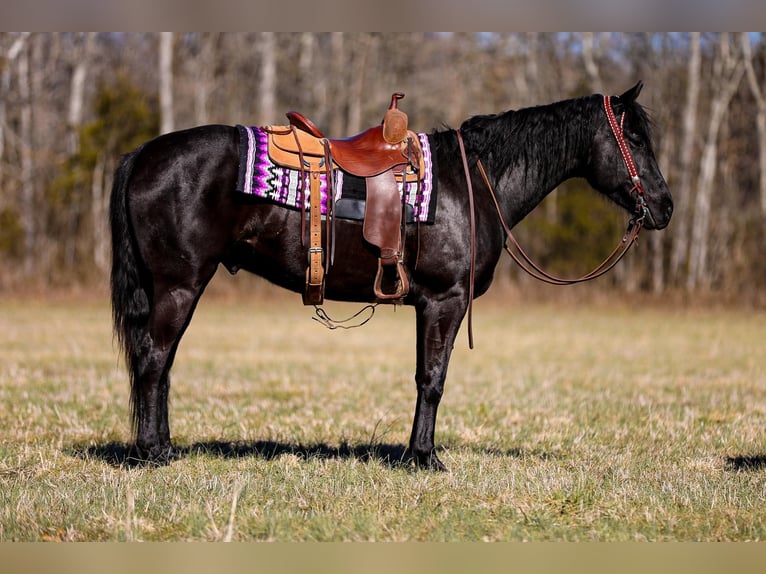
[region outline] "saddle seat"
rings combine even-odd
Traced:
[[[372,177],[393,168],[398,168],[400,172],[408,163],[419,161],[420,151],[417,137],[413,132],[408,132],[406,138],[396,143],[390,143],[383,138],[384,127],[382,124],[370,128],[359,134],[351,137],[340,139],[330,139],[330,146],[332,153],[333,161],[345,171],[361,177]]]
[[[287,116],[291,123],[289,127],[269,126],[269,156],[281,165],[297,169],[319,170],[325,168],[324,162],[327,154],[324,143],[329,142],[330,157],[335,167],[359,177],[372,177],[392,169],[400,176],[408,165],[414,166],[414,173],[407,172],[407,181],[416,181],[423,174],[422,149],[416,133],[407,130],[401,140],[390,144],[384,137],[385,126],[383,124],[372,127],[356,135],[339,139],[325,138],[322,133],[308,118],[296,112],[289,112]]]

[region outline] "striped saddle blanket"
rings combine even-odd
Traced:
[[[267,135],[262,128],[238,125],[240,140],[240,159],[237,192],[253,195],[293,209],[301,209],[301,201],[307,210],[309,206],[309,182],[305,181],[300,185],[301,172],[274,164],[269,157],[267,149]],[[423,151],[424,176],[419,185],[413,182],[405,183],[406,207],[409,222],[433,223],[435,219],[436,203],[436,188],[433,173],[433,159],[430,152],[430,143],[427,134],[419,133],[418,137]],[[334,182],[332,188],[335,194],[335,217],[363,220],[366,189],[365,179],[337,169],[332,171]],[[326,174],[322,172],[320,189],[322,204],[322,213],[326,213],[327,189]]]

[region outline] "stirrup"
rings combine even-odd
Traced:
[[[378,257],[378,268],[374,283],[374,293],[377,299],[387,301],[401,299],[407,295],[409,291],[409,282],[403,265],[401,261],[397,261],[396,265],[397,277],[397,287],[395,292],[391,293],[384,293],[382,290],[382,280],[383,268],[382,259]]]

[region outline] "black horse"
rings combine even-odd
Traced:
[[[234,126],[202,126],[157,137],[123,158],[115,176],[110,207],[113,254],[111,289],[115,332],[125,354],[131,382],[131,405],[138,457],[160,463],[173,457],[168,414],[169,375],[177,347],[205,288],[221,263],[232,272],[242,268],[296,293],[304,289],[307,255],[301,239],[301,212],[235,193],[240,155],[238,131]],[[636,207],[636,190],[608,120],[603,96],[596,95],[498,114],[472,117],[460,126],[474,190],[475,236],[474,298],[486,293],[504,246],[505,232],[490,193],[476,168],[480,159],[497,196],[503,220],[512,228],[536,207],[548,193],[569,177],[584,177],[594,189],[632,213]],[[408,452],[419,467],[444,470],[434,448],[435,423],[453,344],[469,305],[470,252],[469,198],[456,130],[442,130],[429,135],[438,191],[436,219],[433,225],[408,226],[405,249],[410,288],[403,304],[415,306],[417,331],[416,406]],[[645,229],[661,229],[668,225],[672,211],[672,198],[653,153],[648,116],[636,101],[641,83],[621,95],[605,100],[623,127],[624,138],[644,185]],[[326,279],[326,297],[335,301],[373,302],[373,283],[377,268],[377,254],[362,239],[362,222],[337,219],[335,262]]]

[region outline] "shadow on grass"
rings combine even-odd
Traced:
[[[727,457],[725,466],[726,470],[735,471],[754,471],[766,469],[766,455],[751,455],[749,456],[741,456]]]
[[[134,445],[121,442],[112,442],[93,445],[73,445],[65,449],[66,454],[85,460],[100,460],[112,466],[122,468],[134,468],[158,466],[183,458],[200,455],[231,459],[253,457],[265,460],[272,460],[284,455],[293,455],[303,460],[317,459],[356,459],[364,462],[373,461],[391,468],[415,469],[413,460],[405,446],[398,444],[365,444],[353,445],[345,443],[338,446],[331,446],[324,443],[306,445],[269,441],[204,441],[185,446],[174,446],[172,454],[167,460],[159,463],[146,461],[137,452]],[[544,460],[556,458],[555,454],[515,449],[506,450],[477,448],[483,455],[523,459],[528,457]],[[461,448],[452,446],[446,448]]]
[[[357,459],[363,461],[375,461],[393,468],[406,468],[411,466],[411,460],[405,447],[401,445],[381,444],[350,445],[330,446],[323,443],[307,445],[291,444],[269,441],[236,442],[218,441],[205,441],[186,446],[174,446],[172,454],[166,462],[191,456],[201,455],[232,459],[248,457],[254,457],[266,460],[272,460],[284,455],[293,455],[305,460],[317,458],[322,459]],[[112,466],[129,468],[159,466],[163,464],[144,461],[132,444],[111,442],[97,445],[74,445],[65,451],[72,456],[86,460],[93,459],[101,460]]]

